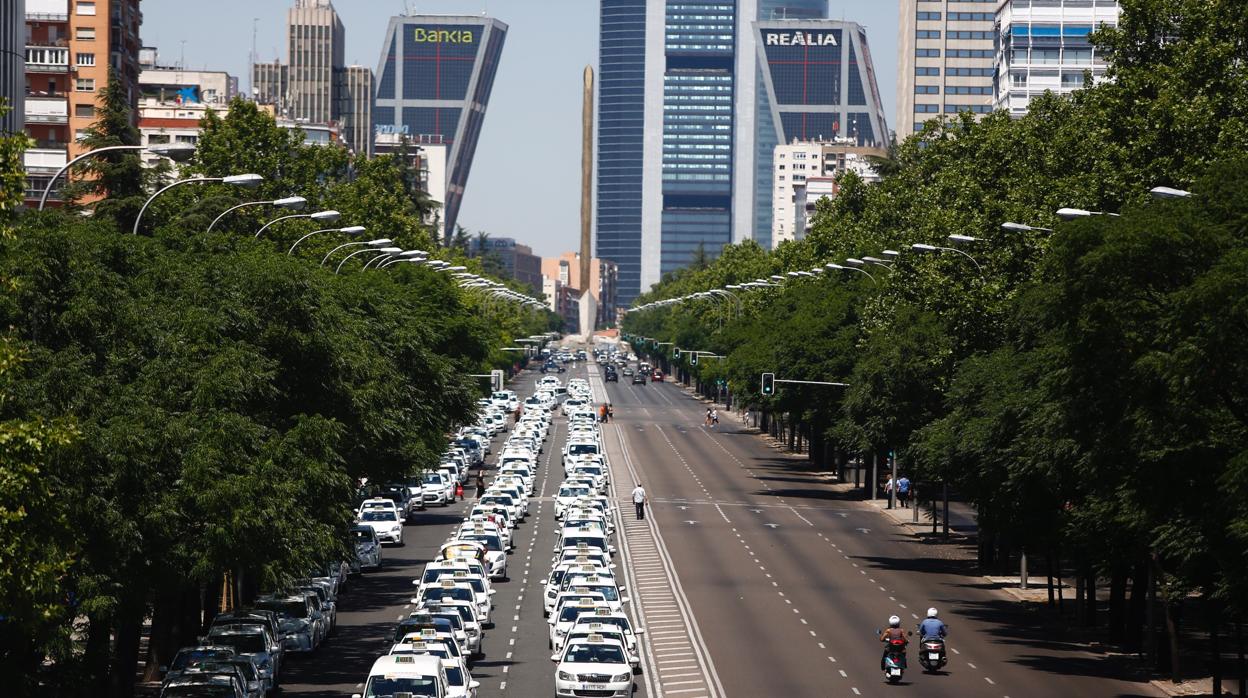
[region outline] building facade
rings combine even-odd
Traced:
[[[869,162],[869,157],[887,155],[885,146],[864,143],[860,139],[848,136],[834,139],[820,140],[795,140],[775,147],[772,184],[773,228],[771,235],[774,244],[802,238],[808,229],[819,198],[835,198],[839,188],[835,180],[845,171],[852,171],[869,183],[877,182],[881,179]]]
[[[754,26],[763,82],[760,99],[771,106],[766,139],[761,128],[758,144],[773,143],[772,153],[758,157],[759,170],[766,168],[767,196],[756,196],[757,205],[768,207],[768,216],[756,216],[759,221],[765,220],[772,229],[754,235],[759,244],[772,245],[794,237],[793,219],[774,220],[772,212],[791,205],[786,187],[785,200],[775,200],[780,194],[774,181],[778,174],[774,153],[794,141],[847,142],[861,148],[883,149],[889,140],[889,133],[881,102],[865,28],[854,21],[820,20],[757,21]]]
[[[358,154],[370,157],[374,153],[373,138],[372,109],[375,89],[373,72],[369,67],[354,65],[347,67],[339,73],[341,84],[336,93],[340,103],[337,112],[342,115],[341,122],[341,129],[344,140]]]
[[[1106,55],[1088,41],[1089,34],[1102,25],[1117,26],[1121,8],[1116,0],[1051,0],[1042,4],[1025,1],[1012,0],[1003,3],[996,13],[997,54],[995,108],[1007,110],[1012,116],[1022,116],[1027,112],[1031,98],[1048,91],[1064,95],[1084,86],[1085,71],[1090,71],[1093,81],[1101,79],[1107,68]]]
[[[85,152],[79,141],[97,117],[99,92],[107,85],[110,66],[116,70],[120,85],[132,107],[137,106],[141,15],[138,0],[27,0],[25,7],[25,94],[23,113],[26,133],[35,141],[23,156],[27,178],[27,202],[36,202],[52,175],[71,159]],[[58,203],[61,179],[48,201]]]
[[[667,273],[683,267],[700,251],[715,257],[725,244],[770,235],[770,152],[777,141],[770,104],[766,100],[753,23],[760,20],[825,18],[828,0],[601,0],[596,168],[595,254],[619,263],[621,301],[627,303]]]
[[[390,18],[377,71],[377,86],[373,119],[375,134],[390,133],[445,147],[442,185],[428,193],[441,203],[439,232],[445,237],[453,234],[507,32],[507,24],[487,17],[414,15]],[[430,167],[430,180],[436,175]]]
[[[501,263],[505,276],[528,285],[534,292],[543,289],[542,274],[542,258],[534,254],[529,246],[517,243],[514,238],[502,237],[469,237],[468,254],[473,257],[493,256]]]
[[[25,55],[25,25],[26,19],[25,0],[0,0],[0,55],[3,59],[0,63],[0,101],[9,110],[4,115],[0,115],[0,134],[24,132],[25,116],[24,102],[26,93],[24,61],[16,59]]]
[[[903,139],[920,130],[928,120],[965,111],[981,115],[992,111],[995,100],[996,12],[1003,0],[900,0],[898,83],[897,106],[897,138]],[[1046,4],[1057,3],[1061,0],[1045,0]]]
[[[255,103],[273,106],[278,113],[289,113],[290,109],[289,94],[289,69],[281,60],[275,60],[271,62],[257,62],[252,66],[251,87],[251,98]]]

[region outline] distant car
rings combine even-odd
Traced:
[[[652,381],[658,382],[662,382],[664,379],[664,373],[660,370],[657,369],[653,371],[652,377]]]
[[[634,385],[646,385],[646,377],[642,374],[638,373],[633,375],[631,383]]]
[[[629,366],[625,366],[622,370],[623,376],[634,376],[634,370]]]
[[[604,382],[619,382],[619,376],[618,372],[611,370],[613,371],[607,371],[604,376]]]

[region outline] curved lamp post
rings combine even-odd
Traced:
[[[1076,208],[1065,207],[1057,210],[1055,215],[1065,220],[1074,220],[1074,219],[1100,215],[1115,217],[1120,217],[1120,214],[1094,211]]]
[[[174,144],[167,144],[143,146],[124,145],[103,147],[85,153],[69,161],[56,172],[49,181],[41,196],[38,210],[43,210],[53,185],[58,178],[79,161],[107,152],[122,151],[147,151],[178,162],[183,162],[195,153],[195,147],[188,144]]]
[[[1004,230],[1014,232],[1032,232],[1030,231],[1052,233],[1054,229],[1032,226],[1014,222],[1004,222],[1000,227]]]
[[[354,251],[343,258],[337,266],[334,273],[338,274],[345,263],[352,257],[362,253],[373,251],[382,253],[384,255],[390,255],[396,253],[401,252],[403,248],[393,247],[380,247],[382,248],[369,249],[367,248]]]
[[[261,234],[268,228],[274,224],[281,221],[299,218],[306,218],[320,222],[335,222],[342,216],[337,210],[324,210],[308,214],[293,214],[279,217],[265,224],[253,235],[253,239],[258,239]]]
[[[323,229],[314,231],[307,234],[296,240],[288,251],[288,256],[292,255],[298,244],[315,235],[323,233],[336,232],[352,235],[361,234],[367,229],[363,226],[347,226],[349,227]]]
[[[359,242],[350,242],[342,244],[330,250],[322,260],[319,266],[323,267],[333,254],[348,247],[357,246],[382,247],[390,245],[393,241],[387,238],[379,238],[374,240]]]
[[[1161,199],[1188,198],[1192,196],[1192,192],[1174,188],[1162,186],[1151,188],[1150,193],[1153,197]]]
[[[158,190],[145,201],[137,216],[131,233],[137,235],[142,216],[148,205],[161,194],[175,187],[192,183],[205,183],[218,182],[236,186],[253,187],[258,186],[263,179],[261,175],[251,173],[218,177],[194,177],[176,181]]]
[[[426,261],[425,257],[428,253],[423,250],[409,250],[399,254],[382,264],[378,265],[378,268],[383,268],[401,262],[409,262],[422,263]]]
[[[846,266],[833,263],[828,263],[825,267],[829,269],[842,270],[849,270],[864,274],[866,276],[872,281],[873,285],[877,285],[877,281],[873,275],[863,269],[853,266]]]
[[[271,205],[292,210],[302,210],[308,201],[305,198],[297,196],[293,196],[274,200],[245,202],[231,207],[217,216],[210,224],[206,232],[210,232],[220,220],[230,213],[241,208],[250,206],[267,205]]]
[[[402,250],[396,253],[387,253],[374,258],[365,263],[363,269],[367,269],[372,265],[377,264],[379,267],[381,262],[395,258],[399,258],[405,256],[410,257],[422,252],[418,250]]]
[[[961,255],[969,260],[974,264],[982,279],[983,275],[983,270],[979,263],[971,256],[965,252],[956,248],[930,245],[921,243],[911,244],[911,248],[920,251],[944,251],[953,252]]]

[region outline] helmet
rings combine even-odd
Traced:
[[[938,612],[936,608],[932,607],[927,610],[927,618],[935,618],[938,616]]]
[[[894,615],[889,617],[889,623],[890,627],[900,627],[901,620],[898,616]]]

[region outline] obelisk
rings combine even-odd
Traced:
[[[582,177],[581,198],[581,233],[579,283],[579,315],[580,333],[585,341],[590,341],[596,324],[596,303],[590,288],[592,251],[591,236],[592,214],[593,138],[593,104],[594,74],[591,66],[586,66],[583,73],[582,138],[582,150],[581,173]]]

